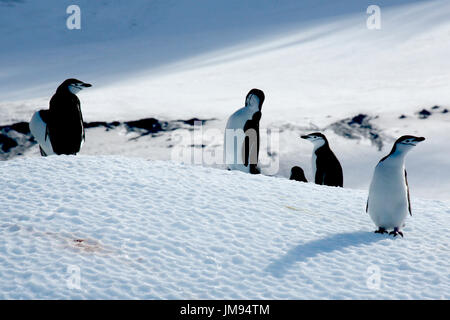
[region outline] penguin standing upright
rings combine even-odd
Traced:
[[[388,234],[404,236],[400,230],[403,226],[408,214],[412,215],[411,209],[409,188],[407,178],[407,173],[404,166],[405,155],[415,146],[419,143],[425,140],[425,138],[406,135],[397,139],[390,153],[385,157],[381,159],[375,168],[369,191],[369,196],[367,201],[366,210],[375,224],[379,229],[374,232],[383,234],[390,230],[394,230]]]
[[[35,112],[29,124],[31,132],[39,144],[41,155],[46,156],[55,154],[59,155],[64,154],[75,154],[79,152],[84,141],[85,137],[82,115],[80,105],[80,101],[76,95],[80,91],[84,88],[91,87],[91,84],[85,83],[76,79],[67,79],[59,86],[50,101],[50,105],[48,110],[42,110]]]
[[[322,133],[317,132],[301,136],[302,139],[306,139],[314,144],[314,147],[312,157],[312,164],[314,180],[316,184],[339,187],[343,187],[343,175],[342,168],[337,158],[330,148],[328,141]]]
[[[262,90],[257,89],[253,89],[246,95],[245,106],[234,113],[229,117],[226,125],[224,147],[224,160],[229,170],[238,170],[249,173],[256,174],[260,173],[259,169],[257,166],[258,162],[260,142],[259,123],[262,115],[261,111],[265,96]]]

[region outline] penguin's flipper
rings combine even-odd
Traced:
[[[258,161],[258,149],[257,142],[254,141],[250,143],[248,155],[246,153],[246,159],[248,163],[249,168],[249,172],[252,174],[260,174],[261,172],[259,168],[257,167]]]
[[[47,155],[44,150],[43,150],[41,146],[39,146],[41,156],[47,156]]]
[[[245,134],[244,142],[242,146],[242,151],[243,163],[245,167],[249,167],[250,173],[256,174],[261,173],[257,167],[259,155],[260,138],[259,129],[259,123],[262,114],[258,111],[253,114],[252,118],[245,123],[243,130]]]
[[[30,132],[38,143],[41,151],[41,155],[45,156],[54,154],[52,146],[50,141],[50,137],[48,135],[47,121],[48,115],[48,110],[41,110],[34,113],[29,123]]]
[[[409,210],[410,215],[412,216],[411,206],[410,195],[408,182],[407,178],[407,174],[406,169],[404,171],[406,187],[407,191],[408,210]]]
[[[324,174],[325,174],[321,168],[321,166],[317,165],[316,170],[315,179],[315,183],[319,185],[324,185]]]

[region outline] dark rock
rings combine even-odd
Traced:
[[[128,128],[132,130],[135,129],[142,129],[146,130],[151,133],[155,133],[159,132],[163,130],[162,125],[157,119],[153,118],[147,118],[145,119],[141,119],[141,120],[125,122],[125,124]]]
[[[181,122],[188,125],[193,126],[195,125],[195,122],[201,122],[202,126],[205,122],[206,123],[207,120],[203,120],[196,118],[191,118],[193,119],[185,120],[178,120]]]
[[[204,144],[199,145],[191,144],[190,147],[193,148],[206,148],[206,145]]]
[[[350,118],[343,119],[339,121],[333,123],[324,129],[331,129],[337,134],[345,138],[350,139],[358,139],[365,138],[370,140],[378,149],[378,150],[382,150],[383,146],[383,137],[381,134],[381,130],[376,127],[377,126],[372,125],[371,120],[376,119],[376,117],[371,117],[365,114],[360,114]]]
[[[430,115],[431,117],[431,112],[427,111],[429,110],[424,109],[420,111],[416,114],[418,114],[420,119],[427,119]]]
[[[0,127],[0,131],[6,133],[12,130],[22,134],[30,134],[30,130],[29,127],[28,122],[19,122],[11,125],[1,126]]]
[[[27,122],[18,122],[20,123],[16,123],[12,125],[11,124],[11,129],[23,134],[30,134],[29,123]]]
[[[203,124],[212,119],[206,120],[195,118],[184,120],[161,121],[154,118],[145,118],[140,120],[124,122],[115,121],[111,122],[100,121],[88,122],[84,122],[85,129],[98,128],[104,128],[108,131],[120,126],[125,126],[128,131],[138,133],[138,135],[129,140],[136,140],[147,135],[158,136],[163,132],[167,132],[182,129],[193,130],[194,126],[197,121]],[[0,160],[7,160],[23,154],[37,143],[31,134],[28,122],[20,122],[0,127]],[[49,110],[41,110],[41,117],[45,117]],[[194,148],[205,148],[207,145],[195,145]]]
[[[112,129],[120,125],[120,122],[117,121],[109,123],[108,122],[96,121],[98,122],[94,122],[84,123],[84,125],[85,129],[92,128],[102,127],[106,128],[107,132],[110,129]]]
[[[402,115],[398,118],[400,119],[404,119],[408,117],[406,115]]]
[[[3,152],[7,152],[18,145],[16,141],[13,139],[4,134],[0,134],[0,143],[1,149]]]
[[[366,117],[368,116],[364,114],[360,114],[356,116],[351,119],[348,124],[350,125],[355,124],[361,125],[363,123],[364,119],[368,118]]]
[[[85,129],[91,128],[104,127],[108,127],[108,123],[106,122],[90,122],[88,123],[84,122],[83,124]]]
[[[445,109],[441,112],[444,114],[449,112],[449,110],[447,109]]]
[[[432,110],[436,110],[440,108],[440,107],[436,105],[437,106],[433,106],[432,109]]]

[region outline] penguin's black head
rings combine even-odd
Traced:
[[[326,138],[323,134],[319,132],[315,132],[307,135],[302,135],[301,138],[304,139],[305,139],[313,143],[315,148],[316,149],[325,145],[328,145],[328,142]]]
[[[302,168],[297,166],[294,166],[293,168],[292,166],[290,180],[294,180],[298,181],[307,182],[304,172]]]
[[[404,154],[408,152],[419,143],[425,140],[425,138],[423,137],[418,137],[410,135],[404,135],[397,139],[392,148],[390,153],[385,157],[380,160],[381,163],[383,161],[392,155],[399,154]]]
[[[76,94],[80,91],[85,88],[91,87],[92,85],[79,80],[77,79],[71,78],[66,80],[58,87],[58,91],[65,90],[69,90],[71,93]]]
[[[293,168],[292,166],[291,173],[291,177],[295,176],[299,177],[304,176],[304,172],[302,168],[298,166],[294,166]]]
[[[265,96],[263,91],[258,89],[253,89],[251,90],[250,90],[246,97],[245,105],[248,106],[252,106],[256,104],[259,110],[260,111],[261,111],[263,103],[265,99]]]
[[[325,135],[319,132],[315,132],[307,135],[302,135],[301,138],[304,139],[308,140],[314,143],[317,142],[327,142]]]
[[[418,137],[410,135],[405,135],[401,137],[395,142],[395,145],[414,146],[415,146],[419,143],[425,140],[425,138],[423,137]]]

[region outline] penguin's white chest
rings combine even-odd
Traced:
[[[315,152],[315,149],[312,154],[312,164],[311,162],[312,170],[312,181],[315,181],[315,177],[317,169],[317,156]]]
[[[224,155],[224,159],[227,166],[229,168],[232,170],[238,170],[246,172],[250,172],[250,166],[245,166],[244,162],[243,145],[245,141],[245,136],[244,127],[247,121],[251,120],[254,114],[258,110],[253,110],[247,107],[243,107],[245,108],[240,109],[230,116],[227,123],[225,132]]]
[[[41,117],[40,111],[36,111],[33,115],[29,123],[30,132],[38,143],[46,155],[53,155],[55,154],[51,145],[50,138],[47,134],[47,125]]]
[[[375,225],[387,229],[402,228],[407,217],[408,213],[408,206],[407,189],[403,164],[395,165],[387,165],[382,162],[376,166],[369,191],[369,197],[368,212]]]

